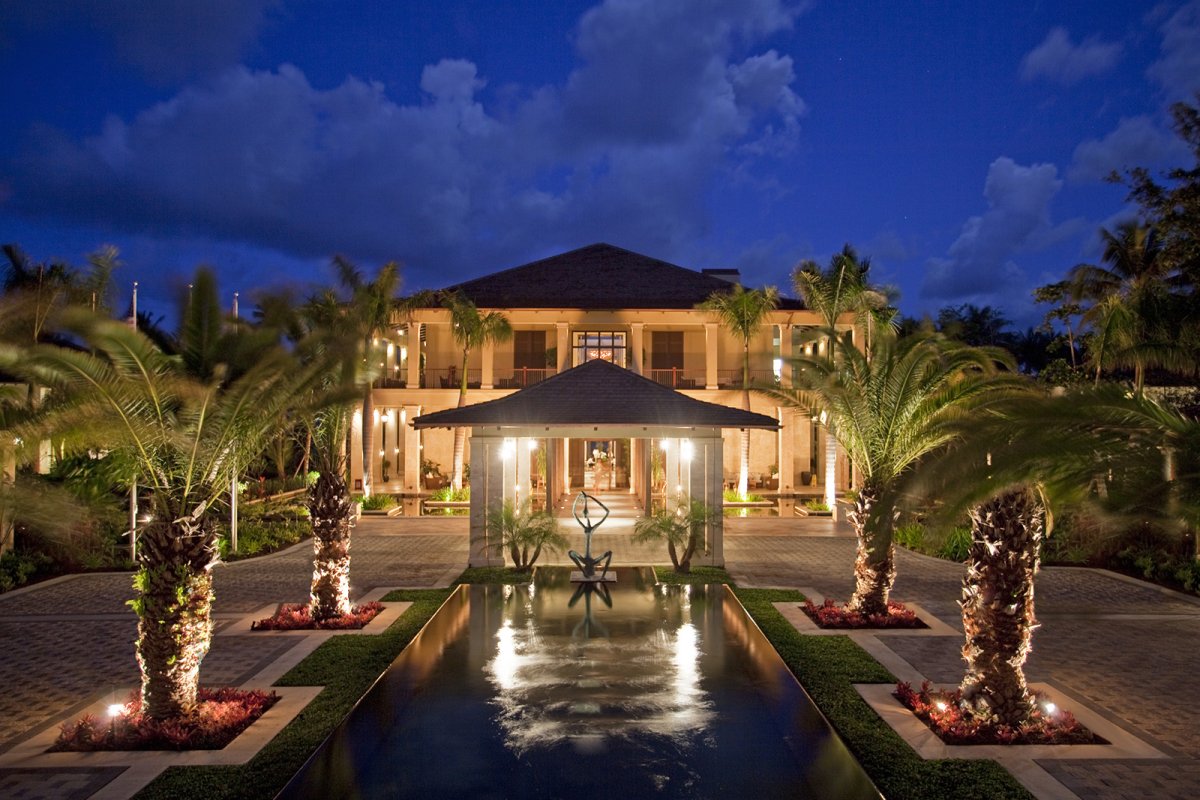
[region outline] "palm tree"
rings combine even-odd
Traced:
[[[472,301],[459,291],[444,293],[442,303],[450,312],[452,332],[455,341],[462,349],[462,360],[457,408],[465,405],[468,386],[468,366],[470,354],[473,349],[492,343],[505,341],[511,337],[513,332],[507,317],[498,311],[481,312]],[[454,434],[453,469],[451,485],[454,490],[462,490],[463,466],[466,430],[457,426]]]
[[[1181,283],[1180,271],[1164,257],[1161,241],[1153,228],[1134,221],[1121,224],[1115,233],[1102,228],[1101,235],[1104,242],[1103,266],[1081,264],[1072,269],[1068,277],[1073,298],[1092,302],[1082,316],[1093,332],[1089,352],[1098,383],[1103,366],[1131,367],[1134,372],[1134,390],[1139,393],[1144,388],[1146,368],[1195,369],[1186,347],[1180,347],[1179,290]]]
[[[488,528],[499,532],[503,547],[508,547],[515,569],[519,571],[530,571],[544,549],[558,553],[569,547],[569,540],[561,531],[553,514],[548,511],[532,511],[530,500],[526,498],[518,507],[510,500],[506,500],[501,507],[492,509],[488,514]]]
[[[802,261],[792,273],[793,285],[807,307],[819,315],[822,323],[815,337],[825,342],[826,358],[831,364],[835,360],[841,338],[836,326],[846,323],[845,316],[850,315],[852,323],[865,329],[867,349],[875,335],[888,335],[893,329],[897,312],[889,304],[892,290],[870,284],[867,279],[870,268],[870,259],[860,259],[854,248],[847,243],[841,252],[834,255],[824,270],[813,260]],[[826,426],[825,503],[836,512],[836,439],[831,428]]]
[[[916,499],[937,499],[941,507],[931,524],[952,524],[965,509],[971,518],[973,536],[961,603],[966,640],[963,650],[967,665],[961,685],[965,709],[978,718],[1015,727],[1027,722],[1033,709],[1023,668],[1031,647],[1035,621],[1034,586],[1043,539],[1051,533],[1051,508],[1084,505],[1096,513],[1115,512],[1171,518],[1194,528],[1200,521],[1200,424],[1143,396],[1128,397],[1117,387],[1053,397],[1030,394],[1010,396],[960,427],[956,445],[940,451],[906,479],[902,489]],[[1092,491],[1098,466],[1112,476],[1104,493]]]
[[[657,509],[647,516],[639,519],[635,524],[634,543],[663,540],[667,542],[668,553],[675,571],[682,574],[690,573],[691,560],[704,541],[704,534],[717,513],[695,498],[691,501],[681,498],[676,508]]]
[[[750,341],[779,303],[778,290],[774,287],[746,290],[739,283],[729,292],[715,292],[701,304],[700,308],[714,313],[725,328],[742,340],[743,349],[742,368],[742,406],[745,411],[751,411],[749,366],[750,362]],[[737,489],[739,497],[747,497],[748,491],[750,460],[750,431],[744,428],[741,433],[739,476]]]
[[[895,573],[893,533],[897,480],[922,458],[953,441],[957,434],[951,423],[1027,385],[1019,375],[998,372],[997,366],[1012,368],[1010,356],[997,349],[967,347],[932,334],[916,335],[898,339],[891,335],[877,336],[867,354],[854,347],[847,331],[833,361],[819,356],[796,359],[800,388],[768,390],[779,402],[811,412],[817,407],[828,411],[830,431],[863,478],[849,516],[858,540],[855,568],[855,589],[848,608],[868,615],[885,613]]]
[[[391,322],[398,303],[397,294],[401,284],[398,264],[390,262],[381,267],[375,278],[368,283],[357,268],[342,256],[336,256],[333,261],[341,286],[348,294],[349,317],[357,327],[361,349],[360,357],[365,364],[376,364],[379,359],[379,336]],[[373,442],[373,406],[372,385],[368,382],[363,389],[361,409],[363,488],[364,497],[371,495]]]
[[[67,316],[65,329],[87,345],[88,352],[42,344],[26,351],[11,368],[12,372],[52,387],[55,403],[44,406],[35,418],[16,427],[14,433],[28,443],[53,434],[68,452],[105,450],[129,463],[138,483],[151,492],[148,502],[152,517],[141,529],[133,606],[139,618],[136,652],[141,671],[143,708],[152,718],[163,719],[189,714],[195,707],[200,664],[209,648],[212,632],[212,568],[218,560],[218,521],[213,511],[242,465],[259,454],[264,444],[288,418],[298,399],[326,366],[317,361],[300,369],[283,349],[263,354],[255,366],[225,385],[188,376],[178,360],[163,354],[148,338],[120,323],[75,313]]]

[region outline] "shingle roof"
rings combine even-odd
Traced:
[[[715,292],[729,291],[732,285],[725,280],[608,244],[598,243],[484,276],[447,288],[460,290],[481,308],[675,309],[691,309]],[[799,301],[785,298],[780,308],[804,308]]]
[[[413,420],[415,428],[460,427],[479,425],[521,426],[532,425],[648,425],[776,429],[779,423],[772,417],[691,398],[607,361],[593,360],[510,395],[496,400],[425,414]]]

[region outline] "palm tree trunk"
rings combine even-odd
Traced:
[[[364,497],[371,495],[373,471],[372,467],[373,439],[373,416],[374,410],[372,388],[369,384],[365,390],[362,405],[361,421],[363,493]]]
[[[314,561],[310,593],[310,612],[315,621],[348,615],[351,609],[349,594],[350,546],[353,519],[351,499],[341,472],[322,471],[309,494],[308,504],[313,530]]]
[[[462,426],[454,428],[453,466],[451,486],[456,491],[461,490],[463,485],[465,441],[466,431]],[[463,356],[460,389],[457,407],[462,407],[466,405],[466,398],[468,382],[467,377],[467,370],[469,350],[464,349]]]
[[[861,489],[847,516],[857,535],[857,552],[855,564],[855,590],[848,604],[848,609],[867,615],[882,615],[887,613],[889,596],[895,579],[895,548],[892,534],[894,521],[893,515],[889,513],[872,518],[871,513],[883,494],[882,487],[872,481],[866,481]]]
[[[677,554],[675,546],[669,539],[667,543],[669,556],[675,571],[678,573],[684,573],[688,571],[682,566]]]
[[[748,487],[750,456],[750,434],[749,429],[743,429],[741,433],[739,472],[738,485],[738,496],[744,499],[748,493]],[[742,408],[748,413],[751,409],[751,402],[749,384],[749,337],[744,339],[743,366],[743,386]]]
[[[963,702],[977,715],[1012,727],[1027,721],[1033,706],[1022,668],[1031,649],[1032,631],[1036,623],[1034,612],[1034,578],[1038,568],[1044,529],[1044,509],[1027,486],[997,496],[970,510],[973,536],[961,603],[966,640],[962,652],[968,666],[962,683]]]
[[[191,713],[196,708],[200,665],[210,646],[213,629],[211,613],[212,593],[212,565],[216,557],[216,535],[207,523],[154,521],[141,531],[139,559],[142,565],[134,581],[140,592],[133,606],[139,617],[136,654],[141,673],[141,697],[144,714],[155,719],[177,718]]]

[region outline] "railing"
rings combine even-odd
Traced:
[[[461,384],[461,372],[457,366],[451,366],[444,369],[427,370],[428,379],[431,383],[432,388],[459,389]],[[468,369],[467,374],[468,389],[478,389],[481,385],[481,370]]]
[[[512,389],[523,388],[538,383],[555,374],[555,370],[547,368],[530,368],[523,367],[514,369],[511,375],[495,378],[495,389]]]
[[[401,378],[391,378],[383,377],[375,380],[372,384],[374,388],[385,389],[401,389],[406,388],[407,384],[405,379]]]
[[[743,372],[739,369],[718,370],[718,386],[722,389],[737,389],[742,387]],[[773,371],[769,370],[759,370],[751,369],[749,373],[751,385],[768,386],[777,386],[778,382]]]
[[[704,387],[704,377],[696,372],[688,372],[681,368],[669,368],[667,369],[649,369],[647,377],[662,385],[677,389],[695,389]]]

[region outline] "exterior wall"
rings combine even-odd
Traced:
[[[685,377],[696,382],[681,390],[695,399],[741,408],[741,341],[719,325],[714,329],[716,388],[705,388],[712,365],[706,328],[715,322],[711,313],[690,309],[647,309],[588,310],[548,309],[501,309],[515,330],[545,330],[547,349],[555,349],[558,366],[571,364],[571,347],[575,331],[620,331],[626,333],[627,366],[649,376],[654,331],[683,331]],[[385,362],[385,376],[393,379],[375,390],[374,401],[381,414],[391,412],[395,421],[402,409],[417,409],[423,414],[457,406],[458,380],[441,387],[448,368],[461,369],[461,351],[453,340],[448,313],[443,309],[418,310],[410,322],[424,325],[425,341],[420,344],[416,325],[397,318],[394,334],[387,337],[393,346]],[[779,465],[780,453],[792,453],[790,484],[800,494],[819,492],[823,481],[823,428],[814,441],[809,417],[794,413],[781,432],[751,431],[751,482],[770,479],[771,467]],[[378,490],[395,493],[409,492],[422,481],[405,476],[406,467],[426,461],[436,463],[447,477],[452,469],[453,431],[441,429],[397,433],[394,423],[388,427],[388,443],[382,445],[376,428],[373,472]],[[773,379],[775,358],[789,356],[800,336],[795,330],[820,324],[815,314],[804,311],[776,311],[751,341],[751,378],[766,382]],[[494,345],[490,354],[475,350],[470,356],[468,404],[500,398],[516,390],[503,381],[513,378],[513,347],[512,340]],[[736,479],[740,456],[740,430],[726,430],[722,437],[723,476],[726,484]],[[752,392],[751,411],[782,419],[775,401]],[[802,473],[811,473],[814,456],[818,463],[814,485],[802,482]],[[419,388],[412,380],[424,354],[424,381]],[[390,459],[389,482],[382,482],[381,458]],[[361,479],[361,457],[352,463],[352,479]],[[414,443],[420,449],[414,458],[406,449]],[[544,375],[524,378],[530,381],[556,372],[553,366]],[[465,462],[472,463],[469,437]],[[484,378],[491,372],[493,388]],[[406,381],[404,388],[397,388],[401,379]]]

